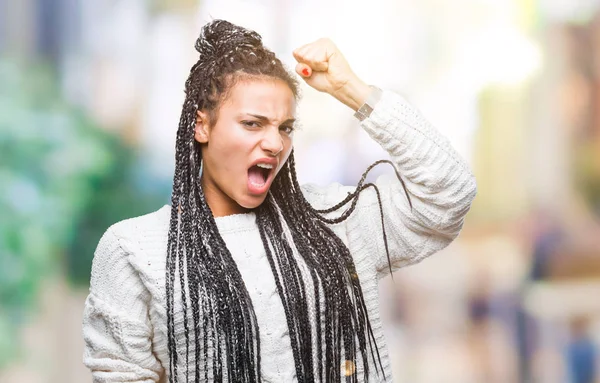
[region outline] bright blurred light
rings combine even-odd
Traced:
[[[465,42],[459,55],[460,65],[470,75],[464,77],[476,82],[481,88],[492,84],[507,85],[517,85],[527,80],[541,69],[543,62],[541,50],[537,44],[517,30],[515,27],[503,26],[491,26],[483,30],[470,41]]]

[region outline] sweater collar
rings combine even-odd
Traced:
[[[217,225],[218,229],[221,234],[252,230],[256,229],[256,215],[253,211],[248,213],[236,214],[220,217],[215,217],[215,221]],[[164,213],[167,219],[170,216],[171,206],[167,204],[160,209],[162,213]]]

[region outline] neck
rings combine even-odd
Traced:
[[[249,210],[241,206],[234,200],[212,183],[206,182],[206,177],[201,177],[201,185],[208,205],[212,213],[215,218],[228,216],[230,215],[247,213]]]

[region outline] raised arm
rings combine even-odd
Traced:
[[[376,182],[381,202],[381,210],[375,188],[365,189],[360,195],[356,209],[342,224],[347,235],[351,253],[363,253],[367,248],[375,252],[377,270],[382,273],[389,271],[387,255],[383,239],[381,216],[382,211],[391,261],[393,269],[416,262],[448,245],[460,232],[464,219],[476,194],[476,182],[468,166],[447,141],[420,113],[398,94],[384,90],[376,102],[371,101],[374,110],[366,114],[359,113],[362,128],[388,152],[406,187],[406,192],[396,176],[381,176]],[[319,40],[295,51],[295,57],[299,62],[296,69],[310,85],[333,96],[356,111],[375,91],[353,74],[344,58],[330,40]],[[305,197],[318,209],[331,207],[346,197],[356,189],[335,184],[324,189],[310,184],[304,187]],[[325,65],[321,60],[330,60]]]

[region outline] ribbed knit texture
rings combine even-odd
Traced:
[[[86,301],[83,323],[83,334],[85,342],[84,363],[92,372],[95,383],[138,382],[167,382],[168,363],[166,301],[165,292],[165,265],[170,206],[164,206],[156,212],[123,221],[110,227],[100,241],[94,257],[89,295]],[[372,115],[360,124],[389,154],[405,181],[413,206],[411,210],[400,182],[393,176],[380,176],[376,182],[381,193],[385,223],[393,269],[417,262],[447,246],[459,233],[476,192],[475,180],[466,164],[443,137],[412,107],[400,95],[385,90]],[[284,312],[253,213],[216,218],[218,228],[240,271],[252,300],[260,330],[263,382],[296,382],[293,356]],[[391,368],[379,312],[378,280],[389,273],[382,233],[380,213],[375,191],[371,187],[361,193],[356,211],[345,221],[331,227],[348,247],[354,259],[388,383],[392,382]],[[345,198],[355,188],[333,184],[324,188],[313,185],[303,185],[303,192],[310,203],[317,209],[330,207]],[[185,338],[183,333],[176,333],[177,349],[185,353]],[[175,323],[183,322],[184,313],[181,306],[175,308]],[[371,368],[370,382],[385,381]],[[193,378],[193,351],[190,355],[190,379]],[[180,371],[179,382],[186,382],[185,371]],[[180,295],[179,284],[175,284],[175,297]],[[356,371],[360,374],[362,367],[359,362]]]

